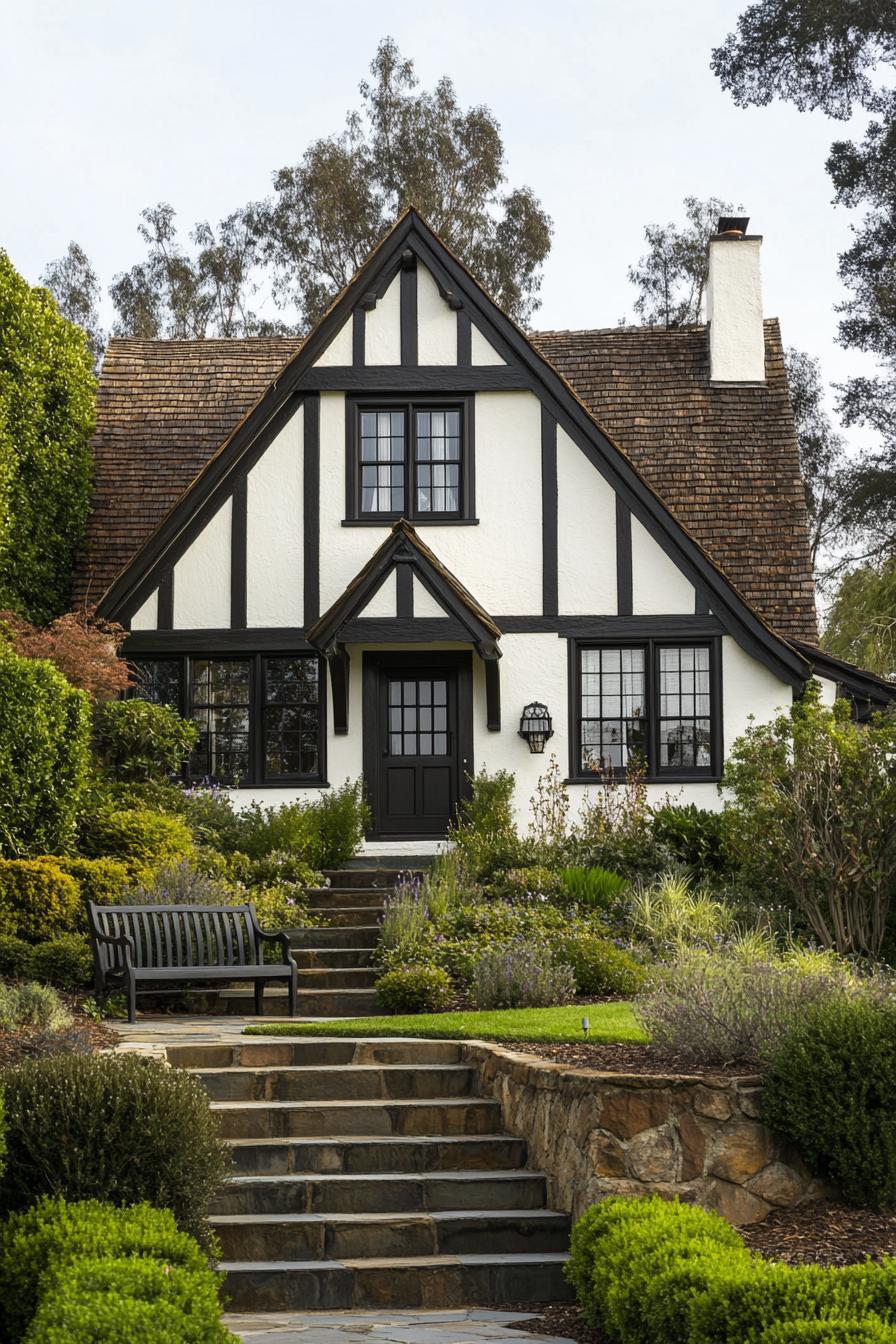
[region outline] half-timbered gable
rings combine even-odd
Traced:
[[[706,330],[522,334],[413,211],[402,217],[305,341],[112,342],[100,386],[96,498],[77,593],[129,627],[128,650],[146,693],[199,720],[203,738],[190,769],[257,796],[267,789],[305,789],[364,773],[380,838],[439,836],[477,768],[514,770],[524,803],[545,760],[520,733],[525,706],[540,702],[552,717],[550,744],[577,790],[624,771],[635,754],[646,763],[652,790],[713,804],[727,749],[751,716],[768,717],[798,694],[813,671],[814,613],[804,505],[777,326],[751,310],[727,332],[724,304],[737,302],[739,267],[750,295],[755,240],[727,234],[715,269],[715,348]],[[831,695],[841,679],[828,663],[821,671]],[[757,378],[756,341],[765,352],[764,378]]]

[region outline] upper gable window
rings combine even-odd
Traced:
[[[347,522],[388,522],[402,517],[419,522],[472,522],[472,466],[471,399],[462,397],[455,401],[416,400],[412,402],[358,400],[349,404],[349,447],[347,505]]]

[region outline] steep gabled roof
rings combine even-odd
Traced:
[[[288,413],[290,400],[301,396],[302,379],[372,285],[380,288],[403,264],[409,250],[428,268],[453,306],[465,306],[481,331],[557,421],[611,485],[622,502],[649,526],[655,538],[702,593],[716,615],[745,648],[763,659],[779,675],[797,686],[809,672],[808,663],[740,592],[685,525],[678,521],[628,457],[595,419],[584,400],[528,338],[497,307],[460,262],[450,252],[412,209],[395,224],[305,341],[195,479],[106,592],[104,612],[114,616],[141,601],[184,545],[196,516],[206,516],[258,449],[273,424]],[[742,437],[742,426],[733,425],[732,436]]]

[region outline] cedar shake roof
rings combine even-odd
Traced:
[[[636,328],[531,333],[532,344],[551,362],[610,437],[762,617],[786,638],[815,642],[817,635],[806,513],[778,322],[765,321],[767,384],[710,385],[706,328]],[[86,544],[75,578],[75,600],[95,603],[185,490],[302,345],[298,338],[242,338],[200,341],[143,341],[114,338],[107,351],[100,380],[95,440],[95,490]]]

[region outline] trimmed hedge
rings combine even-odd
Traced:
[[[635,996],[645,985],[646,969],[624,949],[617,946],[610,940],[590,935],[581,935],[560,941],[556,949],[559,958],[572,967],[578,994]]]
[[[61,870],[73,878],[79,885],[84,903],[90,900],[100,904],[115,904],[124,903],[131,884],[131,876],[127,865],[119,860],[110,857],[90,858],[79,856],[53,858]]]
[[[0,860],[0,914],[7,932],[31,942],[46,940],[61,932],[73,932],[83,924],[83,906],[81,890],[76,881],[49,858]]]
[[[93,976],[93,959],[87,936],[76,933],[59,935],[45,942],[33,945],[14,935],[0,935],[0,978],[15,980],[31,979],[70,993],[91,987]]]
[[[138,1056],[66,1055],[27,1060],[5,1071],[3,1079],[7,1117],[8,1166],[0,1185],[0,1208],[25,1208],[42,1195],[79,1199],[98,1198],[121,1207],[145,1200],[172,1211],[179,1226],[206,1244],[211,1241],[204,1215],[209,1202],[229,1173],[231,1160],[203,1087],[191,1075]]]
[[[773,1264],[748,1251],[738,1233],[716,1214],[654,1197],[639,1199],[609,1199],[589,1209],[573,1230],[570,1260],[566,1270],[587,1319],[622,1344],[761,1344],[786,1340],[792,1336],[767,1334],[788,1324],[803,1330],[793,1340],[830,1337],[804,1333],[812,1323],[837,1321],[841,1339],[847,1323],[853,1330],[874,1328],[877,1321],[888,1331],[896,1310],[896,1260],[838,1268]],[[891,1332],[869,1337],[884,1340],[892,1338]]]
[[[26,1211],[12,1214],[0,1228],[0,1325],[4,1339],[46,1344],[77,1341],[117,1344],[122,1340],[168,1341],[167,1333],[150,1334],[151,1324],[145,1312],[127,1307],[127,1301],[151,1303],[173,1342],[213,1344],[230,1338],[218,1319],[217,1283],[202,1250],[192,1237],[178,1230],[171,1212],[142,1203],[122,1210],[94,1200],[68,1204],[64,1199],[43,1199]],[[164,1306],[176,1307],[194,1293],[193,1321],[185,1310],[165,1313]],[[143,1264],[157,1264],[162,1276],[175,1279],[166,1291],[157,1272]],[[57,1328],[67,1318],[71,1333],[63,1334]],[[83,1333],[96,1314],[95,1333]]]
[[[90,719],[87,694],[74,688],[49,661],[24,658],[4,649],[0,651],[0,778],[0,854],[11,857],[68,850],[75,839],[76,821],[88,774]]]

